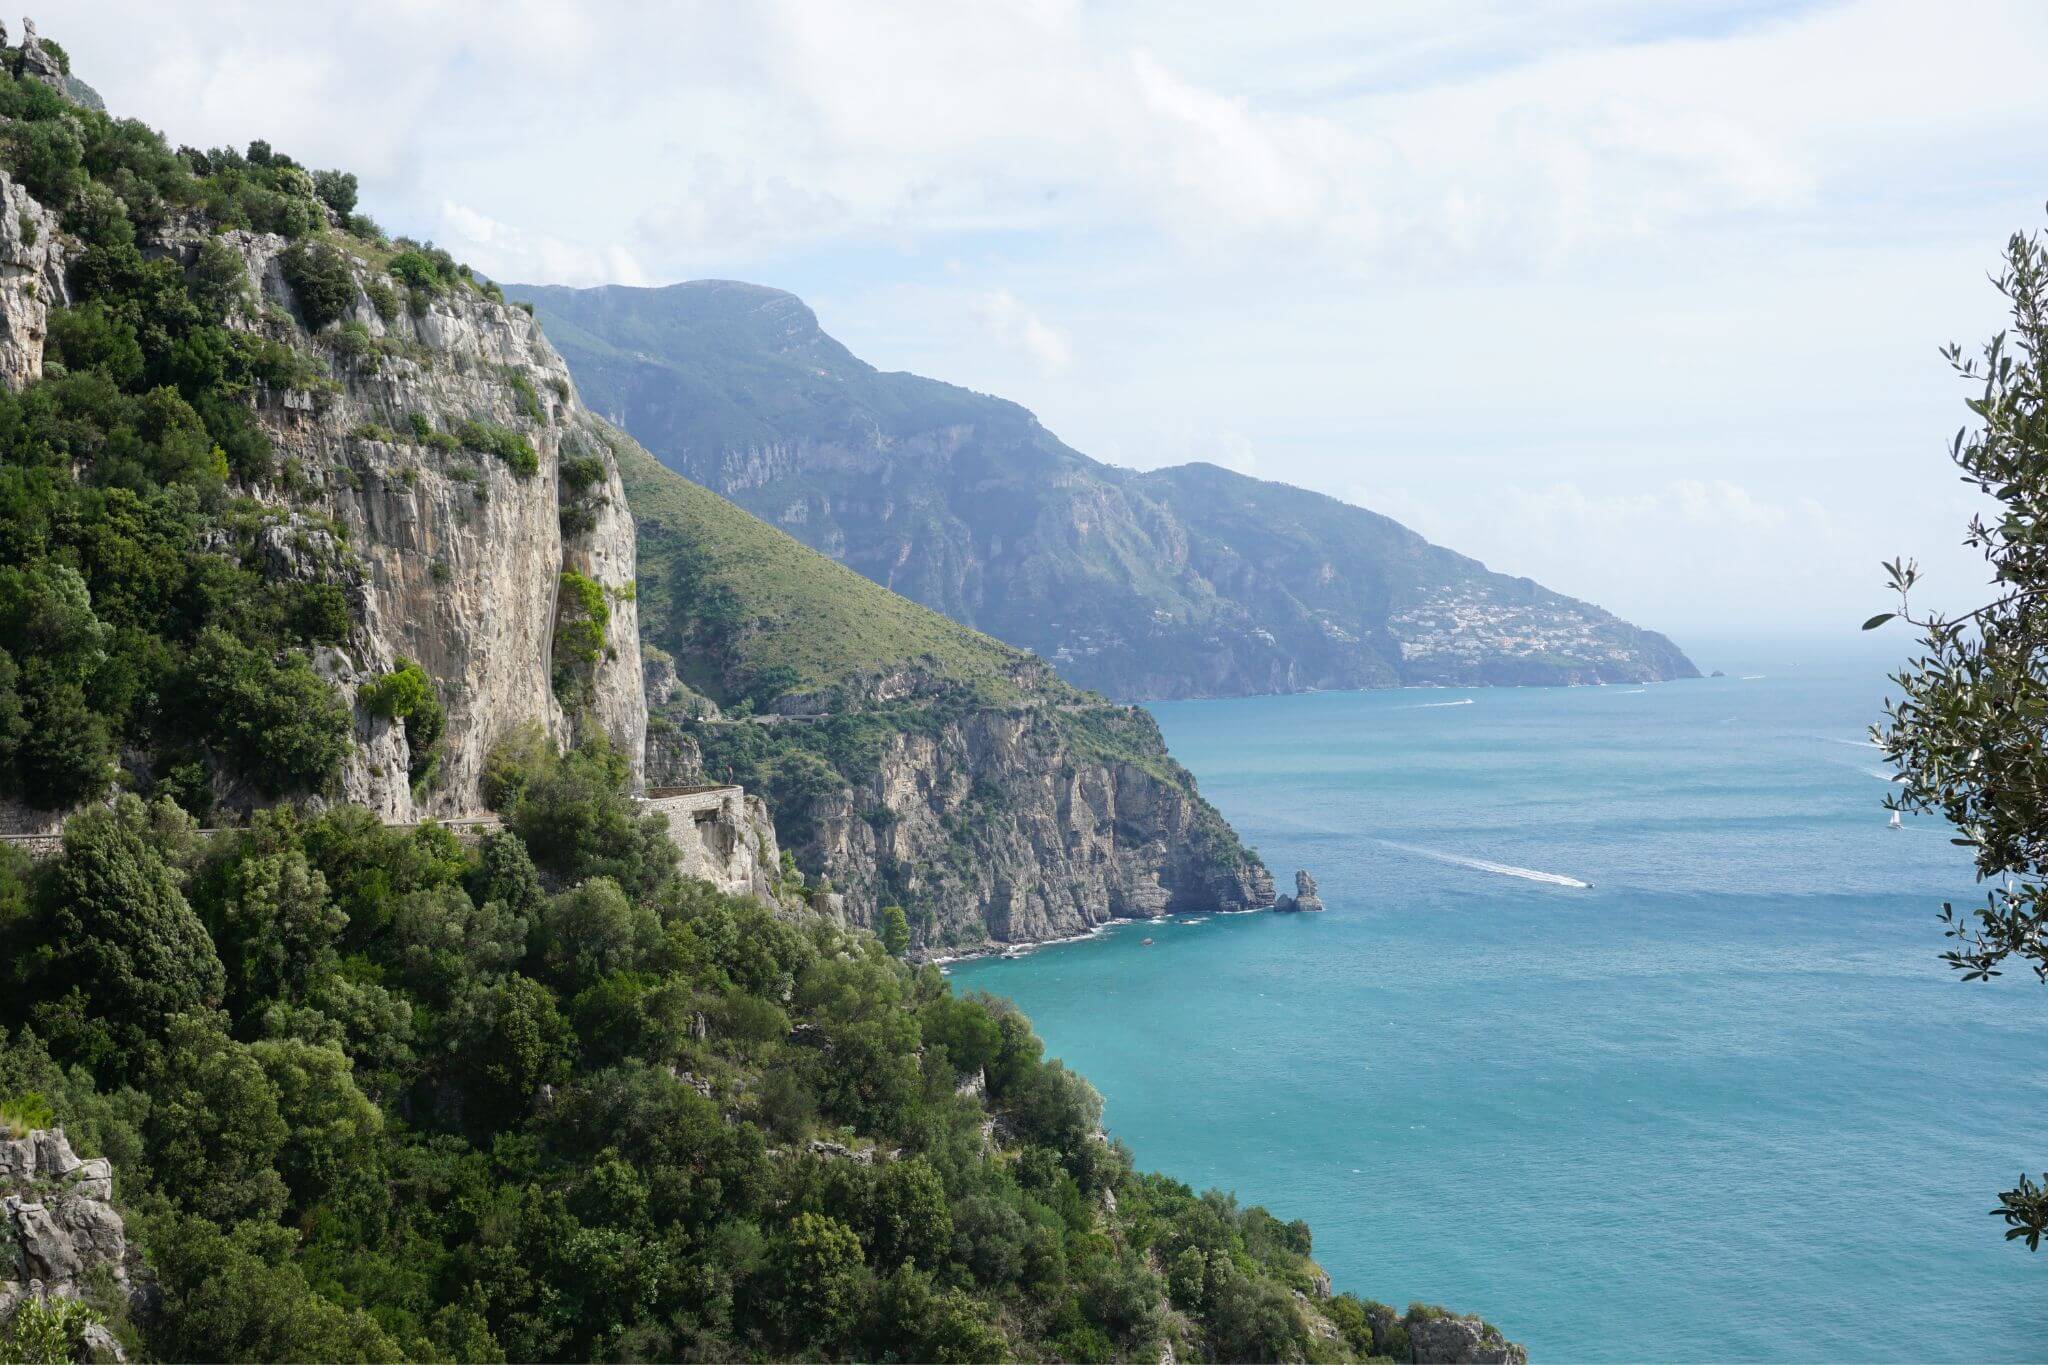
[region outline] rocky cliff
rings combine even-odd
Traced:
[[[1272,904],[1273,880],[1169,755],[1149,714],[1072,689],[1040,662],[885,591],[622,444],[619,461],[641,536],[642,614],[657,662],[648,774],[654,783],[737,782],[768,795],[782,842],[806,873],[827,878],[852,922],[871,924],[882,905],[902,904],[921,950],[949,951],[1070,936],[1112,919],[1180,910],[1241,910]]]
[[[610,621],[589,685],[587,715],[636,761],[644,743],[646,714],[640,676],[633,526],[603,424],[581,407],[563,364],[527,313],[470,288],[410,293],[407,306],[382,316],[368,291],[394,284],[370,250],[349,258],[354,293],[341,322],[313,335],[292,312],[296,299],[279,263],[288,243],[276,235],[241,231],[219,235],[240,257],[259,308],[250,324],[318,359],[333,384],[311,395],[269,394],[259,400],[264,425],[305,491],[264,533],[277,573],[343,573],[358,611],[349,643],[320,662],[347,696],[411,657],[434,679],[448,714],[436,781],[414,796],[405,728],[357,706],[358,749],[344,776],[344,795],[396,820],[477,810],[482,765],[496,739],[533,722],[560,742],[572,740],[571,718],[558,692],[552,655],[567,573],[583,574],[605,590]],[[517,434],[534,453],[532,470],[446,437],[464,427]],[[196,225],[164,233],[156,246],[191,266],[209,233]],[[564,463],[597,460],[602,472],[579,488],[564,479]]]
[[[258,384],[250,396],[277,463],[266,478],[236,490],[255,511],[216,534],[219,553],[257,564],[266,579],[341,585],[348,598],[347,639],[319,650],[314,662],[353,709],[356,741],[333,795],[368,806],[391,822],[476,811],[482,765],[496,739],[528,723],[565,742],[575,728],[553,652],[572,573],[595,585],[609,619],[597,657],[574,680],[576,712],[639,762],[647,720],[640,675],[633,526],[611,454],[609,429],[580,406],[565,367],[528,314],[460,278],[441,287],[405,286],[390,274],[393,250],[332,232],[345,295],[313,326],[283,267],[290,245],[281,234],[217,228],[195,212],[167,214],[140,242],[146,256],[210,274],[212,287],[240,296],[226,323],[271,348],[272,368],[295,368],[292,384]],[[84,251],[15,179],[0,171],[0,380],[16,391],[43,376],[49,310],[68,301],[66,275]],[[413,752],[405,724],[360,702],[362,690],[406,659],[422,665],[447,713],[431,769]],[[257,794],[217,776],[215,798],[228,807],[258,804]],[[151,755],[138,751],[130,761],[146,775]]]
[[[88,1301],[102,1316],[114,1316],[144,1303],[122,1217],[113,1206],[113,1165],[105,1158],[82,1160],[75,1155],[62,1128],[32,1130],[19,1138],[0,1137],[0,1355],[5,1353],[4,1329],[24,1303],[34,1300]],[[103,1324],[85,1327],[82,1341],[93,1357],[121,1359],[124,1353]]]
[[[1063,444],[1021,406],[911,374],[877,372],[823,332],[803,301],[780,291],[719,280],[652,289],[511,288],[534,303],[590,399],[668,464],[894,591],[1047,659],[1072,683],[1127,700],[1426,684],[1564,684],[1696,677],[1694,666],[1667,638],[1433,544],[1392,520],[1335,499],[1198,463],[1139,474],[1100,463]]]
[[[937,951],[1045,941],[1081,934],[1113,919],[1260,908],[1274,902],[1272,878],[1198,794],[1190,775],[1167,758],[1148,714],[1103,703],[976,704],[926,689],[923,695],[817,718],[773,716],[747,720],[673,719],[701,765],[762,785],[773,794],[787,845],[805,871],[826,876],[852,922],[871,926],[883,904],[905,906],[921,948]]]

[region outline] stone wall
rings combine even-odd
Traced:
[[[693,787],[649,790],[645,805],[665,817],[671,839],[680,851],[682,872],[710,882],[729,895],[750,895],[773,906],[780,877],[780,852],[773,823],[765,803],[736,785],[708,785]]]

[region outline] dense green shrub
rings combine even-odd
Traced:
[[[345,316],[353,307],[357,291],[353,274],[346,256],[332,246],[322,242],[297,241],[287,248],[280,259],[284,277],[291,288],[301,316],[310,330],[317,331]]]
[[[149,810],[131,798],[72,820],[63,856],[41,869],[0,857],[0,1097],[35,1091],[84,1148],[113,1154],[165,1304],[145,1325],[150,1353],[168,1358],[700,1358],[742,1355],[958,1360],[1156,1355],[1167,1291],[1202,1339],[1182,1348],[1213,1358],[1334,1358],[1376,1343],[1365,1309],[1332,1305],[1338,1345],[1314,1344],[1287,1288],[1306,1266],[1291,1224],[1132,1170],[1122,1150],[1096,1137],[1093,1093],[1055,1065],[1012,1007],[951,994],[937,971],[894,960],[872,936],[723,895],[679,876],[662,824],[626,795],[627,763],[600,743],[559,755],[534,733],[493,763],[511,829],[468,849],[438,827],[389,829],[361,808],[267,812],[245,829],[202,837],[168,804]],[[813,1139],[873,1154],[870,1162],[806,1154]],[[398,681],[376,700],[400,710],[421,694]],[[981,1136],[991,1108],[1008,1116],[1000,1149]],[[955,1097],[958,1083],[984,1074],[987,1100]],[[1214,1290],[1189,1291],[1189,1263]]]
[[[364,686],[357,699],[376,715],[404,722],[410,755],[409,773],[416,782],[427,773],[446,727],[446,712],[432,681],[416,661],[400,657],[397,668]]]
[[[553,688],[564,705],[576,710],[588,702],[596,665],[605,655],[611,610],[603,584],[576,571],[566,570],[561,574],[553,647]]]
[[[462,447],[497,456],[519,477],[530,477],[538,471],[539,463],[537,453],[525,437],[507,428],[483,421],[470,419],[459,424],[455,435]]]

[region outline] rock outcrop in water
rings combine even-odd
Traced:
[[[1298,870],[1295,875],[1295,891],[1293,895],[1280,895],[1273,908],[1279,912],[1321,912],[1325,907],[1318,894],[1317,884],[1311,874],[1304,870]]]

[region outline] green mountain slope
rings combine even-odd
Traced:
[[[961,950],[1074,935],[1108,919],[1271,905],[1273,880],[1168,753],[1150,714],[1075,690],[1039,661],[884,589],[666,468],[621,435],[613,448],[638,529],[641,617],[645,641],[671,660],[690,694],[653,697],[651,781],[736,780],[769,797],[780,841],[807,870],[827,877],[854,923],[874,923],[884,904],[904,907],[919,951]]]
[[[995,699],[1014,700],[1028,687],[1053,681],[1026,656],[873,583],[708,490],[666,469],[642,449],[622,439],[615,448],[640,539],[640,601],[647,635],[675,655],[687,682],[717,699],[733,703],[750,696],[764,706],[793,691],[810,692],[915,664]]]
[[[895,591],[1049,660],[1071,681],[1118,697],[1145,698],[1412,684],[1545,684],[1696,677],[1694,666],[1663,636],[1431,544],[1391,520],[1328,498],[1199,464],[1139,474],[1099,464],[1064,445],[1018,405],[919,376],[874,370],[824,333],[795,296],[751,285],[705,280],[659,289],[509,287],[535,306],[593,407],[620,422],[666,463]]]

